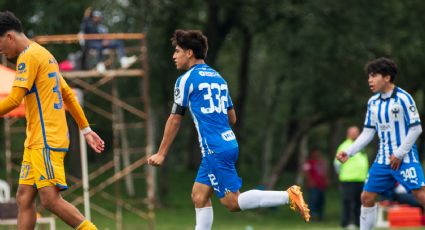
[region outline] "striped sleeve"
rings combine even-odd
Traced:
[[[190,75],[191,71],[189,71],[182,76],[178,78],[175,84],[174,95],[174,102],[178,105],[184,107],[188,107],[189,99],[189,97],[192,91],[193,91],[193,87],[190,81]]]
[[[372,107],[374,106],[374,101],[372,97],[368,102],[366,115],[365,118],[364,127],[368,128],[372,128],[375,129],[376,125],[376,115],[375,115]]]
[[[417,108],[413,99],[412,96],[405,91],[401,89],[399,89],[399,94],[398,94],[403,111],[404,118],[409,127],[422,124],[421,123],[420,118],[419,112],[418,114]]]

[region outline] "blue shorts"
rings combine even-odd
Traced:
[[[404,186],[409,193],[412,190],[419,189],[423,186],[425,186],[424,176],[423,172],[422,167],[419,163],[405,163],[403,162],[398,170],[392,170],[390,165],[385,165],[374,163],[373,164],[369,171],[369,174],[364,186],[364,190],[368,192],[372,192],[382,194],[394,188],[397,181]]]
[[[235,166],[236,162],[238,158],[238,148],[237,148],[221,153],[206,154],[202,159],[195,182],[201,183],[209,186],[213,188],[215,193],[218,198],[223,198],[227,192],[236,192],[241,188],[242,184],[242,180],[238,175]]]

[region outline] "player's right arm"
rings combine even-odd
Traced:
[[[174,140],[179,130],[181,123],[181,122],[183,115],[179,114],[170,114],[170,115],[166,123],[163,136],[158,152],[148,158],[148,164],[155,166],[159,166],[162,165],[168,152],[170,147]]]
[[[6,114],[16,108],[20,105],[27,92],[31,89],[35,80],[35,76],[37,75],[39,65],[38,60],[28,53],[24,53],[18,57],[16,69],[16,74],[12,89],[10,94],[4,99],[0,103],[0,115]]]
[[[349,157],[353,156],[359,152],[371,142],[375,136],[376,130],[368,127],[364,127],[363,131],[350,147],[346,150],[341,151],[337,154],[336,158],[342,163],[346,162],[349,158]]]
[[[162,165],[168,152],[170,147],[174,140],[179,130],[181,123],[181,121],[189,104],[189,96],[193,90],[193,86],[189,77],[190,76],[186,74],[178,78],[175,84],[174,95],[174,103],[172,107],[171,113],[166,123],[163,136],[158,152],[154,154],[147,159],[147,163],[154,166],[158,166]]]
[[[0,115],[4,115],[8,113],[19,106],[21,103],[27,92],[27,89],[19,87],[12,87],[11,93],[4,99],[0,101]]]
[[[345,150],[343,150],[337,153],[336,158],[338,160],[342,163],[346,162],[349,158],[350,157],[355,155],[356,154],[370,143],[373,139],[376,132],[375,127],[377,122],[376,121],[375,116],[372,110],[373,100],[373,96],[368,102],[366,115],[365,118],[364,128],[363,128],[362,132],[359,136],[349,148]]]

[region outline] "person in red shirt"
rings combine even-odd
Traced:
[[[305,163],[303,164],[303,168],[305,175],[308,191],[308,195],[309,205],[311,212],[311,216],[313,220],[317,220],[319,221],[323,220],[323,216],[325,204],[325,191],[329,183],[327,168],[327,163],[322,157],[320,150],[314,148],[311,152],[309,157]]]

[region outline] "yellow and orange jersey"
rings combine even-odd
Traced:
[[[69,146],[69,136],[62,93],[69,94],[70,89],[60,73],[57,61],[49,51],[35,42],[31,42],[29,46],[19,55],[17,62],[16,75],[13,86],[18,87],[26,88],[28,91],[25,97],[25,112],[27,124],[25,147],[31,149],[48,148],[57,151],[67,151]],[[83,121],[78,123],[89,125],[83,113]]]

